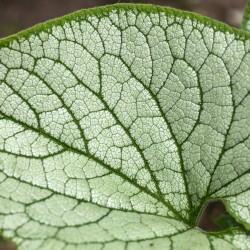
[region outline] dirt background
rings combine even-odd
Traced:
[[[230,26],[239,27],[242,18],[244,7],[246,6],[247,0],[132,0],[128,1],[118,0],[0,0],[0,37],[5,37],[44,21],[70,13],[77,10],[95,7],[120,2],[145,3],[157,4],[157,5],[174,7],[180,9],[196,12],[201,14],[229,24]]]
[[[44,21],[65,15],[77,10],[118,3],[149,3],[164,6],[168,6],[184,10],[195,12],[223,22],[235,27],[239,27],[243,16],[244,9],[247,3],[247,0],[141,0],[132,0],[128,1],[118,0],[0,0],[0,38],[5,37]],[[218,229],[216,225],[212,220],[217,217],[226,210],[220,201],[210,204],[205,210],[200,219],[199,226],[207,231],[213,231]],[[0,250],[12,250],[16,249],[14,244],[3,240],[0,236]]]

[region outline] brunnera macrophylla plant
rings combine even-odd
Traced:
[[[85,249],[120,250],[155,249],[159,250],[176,249],[249,249],[250,209],[250,138],[250,62],[249,3],[242,25],[242,30],[231,28],[226,25],[202,16],[177,10],[149,5],[119,4],[87,10],[82,10],[61,18],[41,24],[0,41],[0,226],[2,234],[16,243],[19,249]],[[210,200],[223,200],[228,211],[241,226],[214,233],[204,232],[197,228],[197,222],[204,207]]]

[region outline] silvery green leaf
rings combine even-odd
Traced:
[[[119,4],[79,12],[44,23],[0,41],[0,227],[4,236],[13,240],[20,249],[98,249],[102,250],[117,249],[181,249],[249,249],[250,207],[250,174],[249,170],[250,156],[250,34],[202,16],[171,9],[147,5]],[[218,233],[206,233],[196,227],[201,211],[210,200],[222,200],[228,211],[242,226]]]

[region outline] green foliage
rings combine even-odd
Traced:
[[[240,224],[238,224],[234,218],[227,213],[223,213],[219,218],[215,219],[215,223],[220,227],[218,228],[222,231],[223,230],[229,229],[228,228],[240,226]]]
[[[246,31],[250,32],[250,0],[248,0],[247,7],[246,5],[245,11],[241,25],[241,28]]]
[[[249,205],[250,119],[250,37],[248,33],[195,14],[148,5],[119,4],[79,12],[42,24],[0,41],[0,227],[5,237],[11,238],[21,249],[165,249],[249,249],[249,237],[247,231],[250,227]],[[243,227],[235,227],[219,233],[205,233],[196,228],[199,215],[209,200],[223,200],[228,211]]]

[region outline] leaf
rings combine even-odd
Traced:
[[[224,230],[228,228],[233,227],[239,226],[239,225],[234,218],[227,213],[223,213],[219,218],[217,218],[214,220],[217,225],[222,229],[220,230]]]
[[[246,6],[243,18],[241,25],[241,28],[246,31],[250,32],[250,0],[248,0],[247,6]]]
[[[0,162],[0,227],[5,237],[11,238],[22,249],[208,249],[249,249],[249,238],[247,230],[250,226],[249,208],[250,116],[250,37],[248,33],[198,15],[167,8],[145,5],[120,4],[89,10],[84,10],[44,23],[0,41]],[[229,213],[246,228],[232,228],[219,233],[205,233],[196,228],[200,213],[209,200],[222,199]]]

